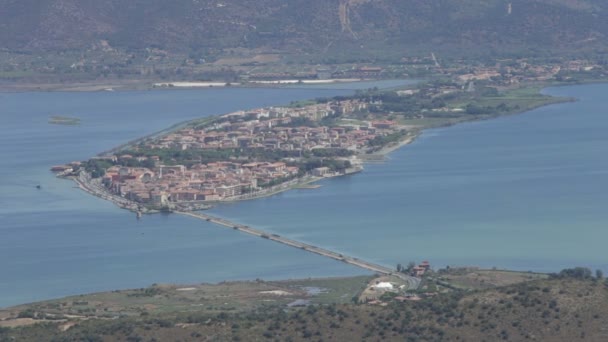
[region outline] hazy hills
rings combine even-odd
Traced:
[[[608,4],[601,0],[299,0],[71,0],[0,0],[0,47],[5,51],[38,52],[87,49],[107,41],[110,48],[124,50],[154,47],[174,52],[207,51],[234,48],[257,49],[292,54],[306,53],[317,56],[330,55],[345,51],[373,58],[389,58],[393,54],[435,51],[462,54],[471,53],[548,54],[552,51],[571,49],[591,51],[608,44]]]

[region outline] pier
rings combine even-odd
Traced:
[[[187,212],[174,212],[174,213],[188,216],[202,220],[255,236],[273,241],[332,259],[356,266],[370,271],[384,275],[392,275],[406,281],[410,290],[416,289],[419,287],[421,279],[398,272],[394,269],[356,258],[315,246],[267,232],[244,225],[238,224],[224,219],[201,213]]]

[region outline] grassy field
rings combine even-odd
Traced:
[[[407,115],[400,115],[396,113],[391,114],[397,122],[401,124],[421,129],[449,126],[464,122],[489,119],[501,116],[521,113],[549,104],[573,101],[573,99],[569,98],[554,97],[542,94],[541,91],[544,86],[528,86],[524,87],[506,90],[494,96],[490,95],[485,95],[461,93],[459,96],[446,100],[445,109],[437,111],[427,111],[415,116]],[[478,113],[470,113],[466,111],[469,107],[480,108]],[[504,109],[498,111],[499,106],[503,106]]]

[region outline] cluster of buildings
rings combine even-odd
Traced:
[[[562,74],[567,76],[569,73],[590,72],[606,72],[605,68],[601,65],[584,60],[573,60],[555,63],[535,63],[524,59],[518,60],[510,60],[498,61],[494,66],[470,66],[458,67],[444,70],[447,74],[455,75],[456,80],[463,83],[474,81],[481,81],[490,80],[503,85],[509,85],[527,82],[545,81],[560,78]]]
[[[212,201],[218,201],[228,199],[258,190],[260,184],[267,183],[276,179],[286,179],[295,177],[298,173],[298,167],[290,167],[282,162],[259,162],[242,164],[230,162],[215,162],[217,163],[199,164],[187,168],[183,165],[168,166],[162,165],[157,166],[153,169],[138,167],[113,166],[108,169],[102,179],[102,183],[113,193],[139,203],[163,206],[175,202]]]
[[[413,267],[410,271],[410,275],[413,276],[420,278],[428,271],[430,270],[430,263],[427,261],[423,261],[418,265]]]
[[[167,135],[151,143],[147,143],[146,147],[154,149],[169,149],[186,150],[193,149],[206,150],[244,148],[289,151],[311,151],[317,149],[344,149],[356,152],[367,147],[367,143],[378,136],[393,133],[398,127],[395,122],[386,120],[348,123],[338,126],[331,127],[320,125],[303,125],[308,122],[317,122],[331,115],[343,115],[366,109],[367,103],[352,100],[333,103],[311,105],[300,108],[276,107],[258,109],[250,111],[241,111],[224,115],[218,120],[206,127],[198,129],[192,128],[186,128]]]
[[[387,304],[386,298],[383,299],[383,295],[387,293],[392,293],[395,297],[388,297],[393,299],[392,300],[400,302],[411,301],[418,301],[424,298],[436,295],[436,293],[428,292],[415,294],[417,293],[406,292],[407,288],[406,285],[400,285],[390,281],[390,278],[381,278],[381,280],[377,280],[366,289],[359,298],[360,301],[372,305],[386,306]],[[417,265],[405,270],[412,276],[422,278],[431,268],[429,261],[424,261]]]
[[[319,121],[331,115],[343,115],[366,109],[366,103],[355,100],[347,100],[295,108],[289,107],[271,107],[227,114],[200,128],[188,127],[146,143],[145,148],[153,150],[169,149],[179,151],[190,150],[251,149],[295,151],[290,158],[295,161],[303,159],[302,154],[319,149],[351,150],[353,155],[368,147],[368,142],[378,136],[393,133],[398,127],[394,121],[371,121],[332,127],[320,125]],[[159,156],[135,156],[125,154],[111,158],[115,166],[108,168],[102,179],[103,185],[113,193],[137,202],[159,206],[177,202],[210,201],[221,201],[256,192],[268,185],[277,185],[302,175],[298,167],[288,165],[284,162],[251,161],[233,158],[228,160],[210,163],[189,163],[189,167],[182,165],[166,166]],[[328,167],[319,167],[310,171],[311,175],[321,177],[334,175]],[[147,167],[126,167],[133,164]],[[314,124],[300,126],[297,122]],[[136,158],[136,164],[127,161]]]

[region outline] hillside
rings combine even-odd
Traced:
[[[550,278],[529,277],[526,281],[510,279],[511,285],[490,286],[489,281],[496,281],[496,274],[485,277],[478,272],[468,280],[485,279],[477,290],[447,292],[419,301],[400,301],[384,296],[384,304],[345,304],[343,293],[349,295],[365,279],[357,278],[349,288],[343,280],[330,280],[321,285],[333,288],[323,303],[318,303],[302,308],[284,306],[301,288],[286,283],[228,284],[180,289],[191,293],[165,287],[154,287],[144,290],[119,292],[70,298],[30,307],[19,313],[20,317],[39,315],[42,307],[54,310],[75,310],[71,307],[92,308],[113,319],[88,318],[79,321],[75,318],[96,311],[92,309],[83,309],[69,319],[47,318],[47,322],[20,328],[0,328],[0,341],[213,341],[478,341],[572,341],[576,340],[605,341],[608,337],[608,283],[590,275],[590,270],[572,269]],[[117,317],[120,306],[141,314]],[[250,308],[245,300],[258,301],[257,308]],[[244,305],[237,310],[229,307],[237,301]],[[278,294],[290,292],[283,300]],[[215,310],[225,302],[221,313]],[[270,292],[275,296],[275,300],[269,300]],[[122,297],[123,305],[114,301]],[[315,281],[307,281],[309,286]]]
[[[583,49],[606,46],[608,34],[607,3],[601,0],[494,0],[484,1],[462,0],[188,0],[135,0],[131,1],[109,0],[0,0],[0,45],[5,51],[38,52],[90,49],[107,49],[134,50],[154,47],[174,52],[195,52],[205,56],[230,48],[260,49],[288,54],[303,53],[318,55],[318,59],[342,57],[337,53],[345,48],[361,51],[354,53],[368,59],[383,58],[384,52],[391,50],[397,55],[414,52],[427,53],[431,50],[466,55],[473,49],[477,54],[500,53],[547,54],[551,51],[576,48]]]

